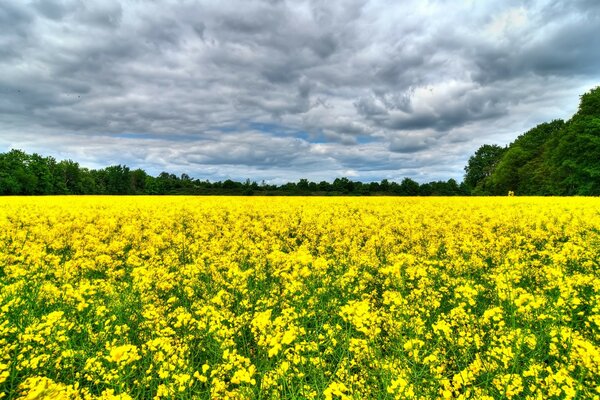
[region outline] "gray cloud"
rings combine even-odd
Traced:
[[[600,56],[594,38],[600,36],[600,8],[597,2],[583,1],[563,2],[559,1],[537,2],[530,8],[518,8],[506,11],[490,25],[494,28],[487,31],[492,38],[501,40],[481,40],[475,43],[468,56],[472,57],[475,67],[473,75],[477,81],[487,84],[497,84],[496,81],[508,80],[533,74],[539,77],[553,77],[557,78],[577,76],[597,78],[597,68],[600,63]]]
[[[579,94],[598,84],[600,56],[593,39],[600,36],[600,6],[593,0],[564,1],[450,2],[443,1],[339,0],[156,1],[152,2],[89,0],[34,0],[25,3],[0,0],[0,152],[12,147],[75,159],[94,167],[120,162],[154,171],[174,170],[212,179],[228,177],[283,181],[304,176],[317,180],[346,175],[365,180],[400,179],[405,176],[422,181],[462,177],[462,166],[479,145],[486,143],[506,144],[535,124],[554,118],[568,118],[576,109]]]
[[[403,135],[398,137],[392,138],[389,148],[391,151],[401,153],[413,153],[424,150],[434,145],[435,139],[431,137],[425,136],[407,135]]]

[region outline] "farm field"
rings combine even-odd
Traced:
[[[600,398],[600,198],[428,198],[90,197],[13,197],[0,199],[0,399],[129,399],[407,399],[549,399]]]

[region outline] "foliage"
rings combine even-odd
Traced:
[[[0,206],[0,398],[41,399],[400,399],[569,399],[598,398],[600,384],[600,279],[597,274],[600,251],[600,200],[593,198],[410,198],[322,198],[96,197],[4,197]]]
[[[465,166],[465,182],[468,187],[474,190],[480,191],[484,189],[487,183],[487,179],[491,176],[504,153],[505,149],[497,145],[486,145],[481,146],[469,160],[467,166]]]
[[[497,161],[493,156],[482,157],[478,154],[486,145],[470,159],[465,178],[475,194],[486,194],[505,195],[509,191],[513,191],[518,195],[600,195],[600,88],[596,88],[582,96],[578,112],[567,123],[559,120],[539,125],[519,137],[504,150]],[[472,168],[472,160],[481,161]],[[488,160],[495,160],[487,164],[483,161]],[[477,172],[473,178],[473,169]]]
[[[489,187],[494,194],[504,195],[511,190],[523,195],[532,194],[550,194],[543,175],[538,173],[540,165],[535,162],[544,155],[545,145],[553,135],[559,134],[564,125],[563,120],[557,120],[550,123],[542,123],[519,137],[506,149],[489,180]]]
[[[433,182],[422,185],[406,177],[400,184],[388,181],[365,183],[353,181],[345,177],[337,178],[331,183],[324,181],[318,184],[301,178],[297,183],[291,182],[279,186],[275,185],[258,184],[249,180],[243,183],[228,179],[222,182],[210,182],[192,178],[185,173],[179,176],[163,171],[156,177],[149,176],[143,169],[132,170],[124,165],[114,165],[98,170],[83,168],[76,162],[69,160],[58,161],[51,157],[43,157],[37,154],[30,155],[20,150],[12,150],[7,153],[0,153],[0,195],[108,194],[112,195],[147,194],[244,195],[388,195],[416,196],[421,195],[467,195],[465,188],[458,186],[455,180]]]

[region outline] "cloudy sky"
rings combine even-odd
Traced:
[[[413,1],[381,0],[230,0],[224,1],[0,0],[0,153],[12,148],[78,161],[81,165],[94,168],[120,163],[156,174],[164,170],[210,180],[249,179],[280,183],[305,177],[318,182],[344,176],[364,181],[410,177],[420,182],[453,178],[461,180],[467,159],[483,143],[504,145],[538,123],[571,116],[576,111],[580,95],[600,83],[600,47],[593,41],[600,36],[600,0]]]

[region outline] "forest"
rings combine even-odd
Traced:
[[[140,168],[132,170],[124,165],[114,165],[98,170],[81,167],[77,162],[70,160],[58,161],[52,157],[45,157],[38,154],[28,154],[20,150],[13,150],[0,154],[0,195],[81,195],[86,194],[105,195],[155,195],[176,194],[199,195],[381,195],[404,195],[408,196],[429,195],[451,196],[467,194],[465,186],[457,183],[454,179],[420,184],[407,177],[399,183],[387,181],[364,183],[351,180],[345,177],[335,179],[333,182],[322,181],[318,183],[304,179],[279,185],[255,182],[248,179],[244,182],[229,180],[213,182],[206,180],[193,179],[187,174],[176,175],[165,171],[153,177]]]
[[[407,177],[400,182],[385,180],[365,183],[344,177],[330,181],[312,182],[305,179],[280,185],[261,183],[248,179],[244,182],[229,180],[212,182],[193,178],[186,174],[177,175],[167,172],[152,176],[142,169],[132,169],[124,165],[112,165],[98,170],[81,167],[77,161],[63,160],[15,149],[0,154],[0,195],[82,195],[86,194],[109,195],[154,195],[177,194],[200,195],[386,195],[409,196],[504,195],[512,192],[517,195],[600,195],[600,86],[583,95],[577,113],[568,121],[557,120],[540,124],[517,138],[507,146],[484,144],[472,155],[466,164],[463,183],[452,179],[421,184]]]
[[[558,196],[581,195],[600,195],[600,86],[582,95],[578,110],[569,121],[557,120],[540,124],[518,137],[506,147],[495,145],[482,145],[470,159],[465,169],[466,173],[464,183],[472,195],[505,195],[511,190],[517,195],[554,195]]]

